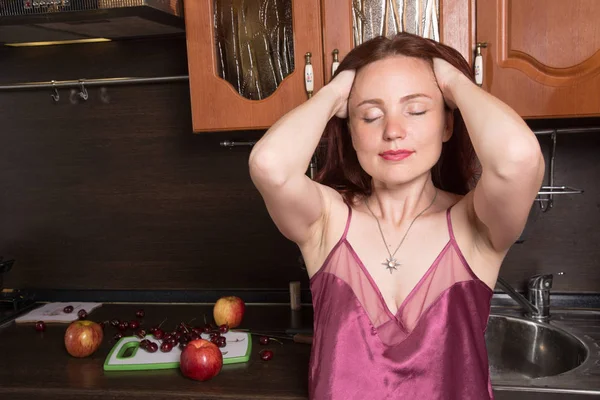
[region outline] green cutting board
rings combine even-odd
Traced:
[[[179,363],[181,351],[177,345],[169,352],[164,353],[159,350],[154,353],[151,353],[139,347],[140,339],[134,336],[128,336],[120,339],[113,347],[105,360],[104,367],[104,371],[123,371],[146,370],[169,369],[179,368]],[[248,332],[230,332],[221,335],[226,337],[227,345],[220,349],[223,355],[223,364],[228,364],[246,362],[249,360],[252,347],[251,336]],[[150,335],[149,335],[144,338],[156,343],[160,347],[161,342]],[[208,339],[208,334],[202,334],[202,339]]]

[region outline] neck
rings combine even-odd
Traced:
[[[411,220],[429,206],[436,195],[437,190],[433,184],[430,173],[421,179],[400,185],[393,186],[387,185],[381,182],[373,182],[372,195],[365,199],[375,216],[382,221],[398,226],[402,225],[404,221]],[[433,206],[424,213],[430,212]]]

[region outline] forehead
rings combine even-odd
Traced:
[[[393,91],[399,95],[409,94],[416,91],[430,93],[439,91],[433,71],[429,63],[424,60],[416,58],[403,56],[394,56],[373,62],[362,68],[357,72],[352,91],[353,97],[373,96],[378,97],[382,95],[381,91],[388,89]]]

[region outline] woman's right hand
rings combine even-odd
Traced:
[[[355,70],[346,70],[341,72],[326,86],[331,89],[331,93],[336,97],[334,109],[334,115],[340,118],[348,118],[348,100],[355,76]]]

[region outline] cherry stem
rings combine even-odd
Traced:
[[[283,342],[275,338],[269,337],[269,340],[274,341],[278,343],[283,345]]]
[[[166,318],[159,324],[158,328],[160,329],[160,328],[163,324],[163,323],[167,321],[167,318]]]

